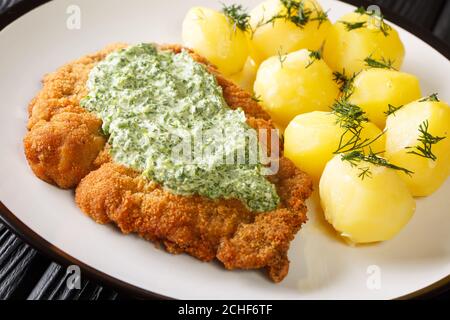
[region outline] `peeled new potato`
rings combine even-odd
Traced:
[[[319,189],[322,207],[324,211],[326,220],[345,238],[352,243],[368,243],[388,240],[394,237],[407,223],[411,218],[415,210],[415,202],[403,180],[397,174],[394,170],[364,162],[360,162],[357,166],[353,166],[347,161],[342,161],[341,155],[337,155],[327,164],[320,181]],[[371,172],[371,177],[360,178],[360,168],[368,168]]]
[[[256,78],[256,74],[259,66],[254,60],[254,59],[249,56],[242,70],[234,74],[227,77],[230,80],[248,92],[253,93],[253,86]]]
[[[352,13],[345,15],[331,27],[325,42],[323,55],[326,62],[334,71],[344,72],[349,76],[364,69],[368,68],[364,60],[368,57],[378,60],[393,61],[392,66],[398,70],[402,64],[405,52],[404,47],[398,35],[397,31],[392,28],[388,29],[386,37],[380,30],[378,24],[379,20],[366,14]],[[360,28],[349,30],[343,22],[352,23],[365,22],[365,26]]]
[[[263,108],[269,113],[276,124],[283,129],[285,128],[294,117],[300,114],[315,111],[327,111],[339,95],[339,87],[333,80],[332,72],[323,60],[318,59],[314,60],[310,56],[311,52],[304,49],[282,56],[275,56],[270,58],[263,62],[258,70],[254,87],[255,96],[261,96]]]
[[[388,117],[386,125],[387,130],[386,137],[386,156],[390,162],[396,165],[404,167],[414,172],[411,176],[401,173],[401,177],[407,184],[411,193],[415,196],[426,196],[431,194],[441,186],[449,175],[450,171],[450,108],[448,104],[438,101],[416,101],[405,106]],[[428,125],[427,132],[433,136],[444,137],[444,139],[431,146],[431,152],[436,158],[435,160],[414,154],[409,152],[419,152],[415,147],[424,145],[418,140],[423,135],[419,130],[420,125],[424,128],[426,120]]]
[[[303,2],[304,11],[310,12],[309,21],[303,26],[299,26],[287,19],[281,17],[271,21],[275,16],[286,16],[287,11],[281,0],[268,0],[263,2],[251,11],[250,16],[250,24],[254,32],[251,38],[251,43],[252,53],[255,59],[262,61],[281,52],[288,53],[301,49],[318,50],[322,46],[331,24],[326,18],[320,23],[317,19],[318,15],[323,15],[323,10],[316,0],[291,0],[296,3]],[[291,13],[294,16],[298,15],[297,11]]]
[[[421,91],[418,79],[413,75],[406,73],[393,70],[381,69],[374,68],[365,70],[355,77],[353,84],[353,92],[349,99],[349,102],[360,106],[366,113],[370,121],[374,123],[380,128],[384,128],[387,116],[385,112],[387,112],[389,104],[395,107],[399,107],[413,101],[418,100],[421,96]]]
[[[330,112],[321,112],[317,111],[300,115],[294,118],[287,127],[284,133],[284,146],[285,156],[292,161],[298,167],[307,173],[317,182],[318,182],[328,161],[333,158],[335,152],[338,148],[340,140],[345,131],[337,122],[336,116]],[[381,130],[371,123],[364,123],[361,137],[362,141],[366,139],[373,140],[378,137],[371,145],[373,152],[381,152],[384,150],[385,138]],[[344,137],[345,142],[352,138],[352,134],[348,133]]]
[[[220,72],[225,75],[230,75],[239,72],[243,67],[249,55],[249,48],[246,34],[242,30],[238,28],[223,14],[214,10],[202,7],[193,7],[188,12],[183,22],[182,29],[182,34],[183,44],[187,47],[191,48],[217,66]]]

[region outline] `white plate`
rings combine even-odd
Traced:
[[[0,200],[20,221],[54,246],[88,266],[131,285],[169,297],[197,299],[317,299],[350,298],[387,299],[400,297],[428,286],[450,275],[450,180],[431,197],[417,200],[417,211],[413,219],[395,239],[381,244],[352,248],[335,238],[321,219],[321,213],[313,198],[309,203],[310,220],[293,241],[289,254],[291,262],[289,274],[281,284],[274,284],[260,271],[225,271],[219,263],[203,263],[186,255],[172,255],[135,236],[125,236],[113,227],[98,225],[81,213],[74,203],[73,192],[60,190],[36,178],[29,168],[23,153],[22,140],[27,119],[27,104],[40,88],[40,80],[44,74],[75,58],[97,50],[110,43],[120,41],[135,43],[144,41],[165,43],[180,42],[181,22],[186,11],[193,5],[220,7],[219,1],[189,0],[177,1],[169,0],[159,1],[137,0],[129,1],[111,0],[61,0],[48,3],[26,14],[0,32],[0,143],[1,147],[0,170]],[[424,42],[405,30],[397,28],[406,47],[404,70],[417,75],[420,79],[424,94],[439,92],[442,100],[450,101],[450,63],[446,58]],[[341,2],[321,0],[323,7],[330,10],[332,21],[355,8]],[[69,30],[66,25],[70,5],[77,5],[81,10],[81,29]],[[258,0],[238,1],[250,8],[257,4]],[[375,285],[378,278],[380,286]]]

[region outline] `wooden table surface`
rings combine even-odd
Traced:
[[[72,299],[105,300],[126,299],[131,297],[124,294],[119,294],[113,290],[93,281],[83,278],[81,285],[81,290],[68,290],[65,285],[67,277],[66,269],[35,250],[21,240],[5,226],[0,223],[0,299],[34,299],[67,300]],[[450,0],[374,0],[370,3],[379,5],[382,9],[385,8],[407,19],[416,25],[427,30],[444,42],[450,45]],[[450,300],[450,295],[449,287],[426,297],[430,298]],[[32,0],[0,0],[0,14],[16,3],[22,1],[34,1]]]

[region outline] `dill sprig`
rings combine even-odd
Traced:
[[[362,14],[366,14],[366,9],[363,7],[361,6],[359,7],[353,12],[358,13],[362,15]]]
[[[281,68],[283,68],[283,65],[287,58],[287,53],[283,53],[282,48],[279,48],[278,51],[278,58],[280,62]]]
[[[337,118],[337,122],[341,127],[345,129],[344,133],[341,135],[338,148],[333,154],[342,154],[340,158],[344,161],[349,161],[352,166],[357,166],[362,161],[389,168],[402,171],[409,175],[413,173],[412,171],[392,164],[385,159],[379,156],[379,153],[374,153],[370,146],[384,135],[386,131],[383,131],[382,133],[371,139],[360,137],[364,128],[363,124],[369,121],[365,113],[359,106],[350,103],[343,99],[342,99],[335,102],[332,109]],[[360,172],[358,176],[362,179],[373,176],[370,167],[357,167]],[[365,148],[369,148],[369,152],[367,155],[364,150]]]
[[[364,112],[359,106],[350,103],[344,99],[338,99],[331,108],[333,113],[337,116],[337,121],[340,126],[347,129],[361,127],[361,123],[369,121]]]
[[[352,94],[354,89],[353,84],[355,77],[360,73],[355,73],[350,77],[349,77],[345,74],[345,70],[341,73],[337,71],[333,72],[333,80],[340,86],[339,88],[342,94],[344,100],[347,100]]]
[[[222,12],[224,13],[227,18],[231,20],[235,28],[237,28],[236,27],[245,32],[246,31],[250,29],[250,25],[249,21],[250,19],[250,15],[248,14],[246,9],[241,5],[234,4],[227,6],[223,4]]]
[[[311,18],[310,21],[318,21],[318,25],[317,29],[319,29],[323,22],[327,21],[328,19],[328,14],[329,10],[325,11],[320,10],[316,8],[315,7],[316,17]]]
[[[367,155],[362,150],[355,150],[350,152],[342,154],[340,159],[343,161],[348,161],[353,167],[357,166],[362,162],[370,163],[375,165],[384,167],[403,172],[408,175],[414,174],[413,172],[405,168],[394,165],[384,158],[380,157],[378,153],[374,153],[371,149]],[[359,177],[363,178],[369,176],[370,178],[371,174],[370,168],[363,167],[364,174],[359,173]]]
[[[369,147],[376,141],[382,137],[385,133],[385,130],[378,135],[372,139],[367,138],[363,139],[361,137],[362,132],[364,128],[361,126],[354,129],[348,129],[341,135],[338,148],[332,153],[336,154],[345,153],[357,150],[362,150],[367,147]],[[350,139],[346,139],[350,134]]]
[[[419,144],[414,147],[407,147],[407,149],[415,149],[407,153],[416,155],[436,161],[437,157],[432,151],[432,147],[436,144],[442,140],[446,138],[446,137],[433,136],[433,135],[429,133],[429,123],[427,119],[422,123],[421,123],[418,130],[420,133],[418,140],[421,144]]]
[[[324,45],[323,43],[320,49],[315,51],[311,51],[309,55],[310,59],[310,60],[306,66],[305,67],[305,68],[309,68],[316,60],[320,60],[322,59],[323,49],[323,45]]]
[[[280,10],[280,12],[267,20],[264,19],[258,23],[254,31],[260,27],[268,24],[275,23],[276,20],[281,20],[289,21],[293,23],[298,27],[303,28],[308,22],[313,21],[318,21],[318,28],[320,28],[321,24],[328,19],[328,13],[321,10],[315,6],[313,9],[305,8],[304,4],[304,0],[280,0],[284,10]]]
[[[431,94],[431,95],[420,100],[418,101],[421,102],[425,102],[429,101],[434,102],[438,102],[440,101],[438,97],[438,94],[436,93],[435,93]]]
[[[380,60],[373,59],[371,55],[364,59],[366,66],[373,68],[380,68],[385,69],[396,70],[393,66],[393,65],[395,61],[394,61],[390,59],[386,59],[383,57],[382,56]]]
[[[364,111],[358,106],[350,103],[345,99],[341,98],[340,100],[337,100],[331,108],[336,117],[336,123],[345,130],[340,138],[338,148],[333,152],[336,154],[364,148],[374,142],[369,139],[362,139],[361,135],[363,128],[362,124],[368,121]]]
[[[347,31],[351,31],[357,29],[362,28],[366,26],[366,22],[365,21],[357,22],[339,21],[340,23],[344,24]]]
[[[258,103],[262,102],[262,98],[261,95],[257,95],[254,93],[251,98],[252,100]]]
[[[392,105],[393,104],[388,104],[388,110],[383,113],[387,116],[394,114],[392,115],[395,115],[395,112],[402,108],[404,106],[402,105],[401,105],[397,107]]]
[[[378,28],[380,32],[382,32],[384,36],[388,36],[389,35],[389,31],[392,29],[389,25],[385,23],[384,18],[384,17],[381,13],[374,10],[369,11],[364,8],[365,7],[360,7],[355,10],[355,12],[360,14],[361,15],[365,14],[372,17],[376,18],[378,20],[377,25]]]
[[[372,176],[372,171],[371,173],[370,167],[360,167],[357,169],[361,172],[357,176],[363,180],[364,180],[365,177],[371,178]]]

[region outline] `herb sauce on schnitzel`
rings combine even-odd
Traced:
[[[222,91],[215,78],[202,64],[195,62],[187,52],[175,53],[168,51],[159,51],[153,44],[141,44],[110,54],[91,71],[87,85],[89,92],[88,96],[82,100],[82,105],[102,119],[104,133],[109,136],[110,151],[115,161],[140,171],[147,178],[160,184],[174,193],[184,195],[197,194],[211,198],[238,198],[251,210],[261,212],[274,210],[278,205],[280,200],[274,185],[263,175],[262,152],[257,141],[257,132],[247,124],[244,112],[240,109],[232,110],[225,102]]]

